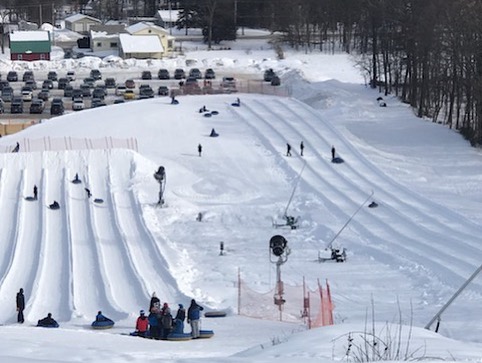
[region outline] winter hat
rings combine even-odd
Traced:
[[[183,308],[183,304],[178,304],[179,308],[182,309]]]
[[[140,314],[143,315],[145,314],[145,311],[144,310],[140,310]]]
[[[164,307],[168,307],[168,303],[166,301],[163,305]]]

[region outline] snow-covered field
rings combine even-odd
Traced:
[[[0,71],[30,69],[38,71],[74,69],[80,73],[94,67],[111,74],[139,73],[141,69],[208,67],[227,73],[261,75],[266,68],[273,68],[291,88],[292,99],[251,94],[179,97],[180,105],[171,105],[168,98],[150,99],[63,115],[0,140],[0,150],[20,142],[21,152],[0,154],[0,323],[0,356],[2,362],[147,361],[273,362],[354,360],[354,348],[347,358],[348,333],[371,330],[373,321],[380,336],[400,334],[404,351],[435,360],[480,362],[482,357],[481,280],[477,278],[443,315],[439,334],[422,329],[481,263],[481,154],[454,132],[440,125],[415,118],[407,106],[388,96],[386,109],[377,105],[378,93],[365,87],[364,81],[347,55],[297,54],[289,50],[281,61],[267,45],[253,41],[230,51],[193,51],[176,60],[142,61],[92,58],[30,63],[1,62]],[[276,278],[274,263],[270,263],[268,244],[274,234],[284,235],[292,252],[282,270],[284,284],[301,286],[304,277],[311,290],[319,281],[329,280],[335,309],[335,326],[307,330],[301,321],[287,322],[238,316],[237,274],[258,293],[273,290]],[[226,310],[227,318],[202,320],[203,328],[215,331],[213,339],[184,342],[150,341],[121,335],[132,331],[140,309],[146,309],[153,291],[173,308],[194,298],[208,310]],[[82,139],[109,138],[136,138],[138,152],[124,149],[22,152],[25,146],[39,139],[64,140],[69,137]],[[333,243],[348,250],[347,263],[317,263],[317,257],[366,199],[378,202],[378,208],[363,207]],[[300,229],[273,229],[272,218],[281,216],[296,185],[288,213],[300,217]],[[98,309],[117,322],[114,329],[102,332],[89,330]],[[26,324],[16,325],[15,294],[21,286],[26,290]],[[152,175],[161,164],[166,170],[165,208],[157,208],[159,186]],[[61,327],[53,330],[32,327],[50,311]],[[259,301],[258,314],[266,317],[274,306]],[[85,186],[105,202],[99,205],[86,197]],[[345,163],[330,163],[332,144]],[[39,201],[27,201],[34,184],[39,187]],[[203,106],[220,114],[207,118],[197,111]],[[46,208],[54,199],[60,203],[60,211]],[[293,157],[286,157],[286,143],[292,144]],[[219,242],[224,241],[226,255],[219,256]],[[70,183],[77,172],[83,183],[79,185]],[[305,146],[303,158],[298,154],[301,140]],[[204,146],[201,158],[197,154],[197,144]],[[209,138],[212,127],[221,136]],[[231,106],[238,96],[242,107]]]

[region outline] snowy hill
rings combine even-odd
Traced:
[[[277,356],[305,361],[342,359],[345,348],[331,340],[352,330],[362,330],[373,305],[376,313],[374,320],[415,326],[415,346],[427,344],[427,357],[476,360],[482,351],[477,344],[449,341],[421,329],[480,264],[481,259],[478,173],[481,155],[451,130],[416,119],[404,105],[389,97],[387,109],[376,106],[378,94],[358,83],[330,82],[327,74],[310,84],[289,70],[285,75],[292,83],[294,99],[251,94],[179,97],[180,105],[170,105],[168,98],[137,101],[61,116],[0,140],[0,146],[21,145],[20,152],[0,154],[0,278],[0,322],[10,325],[0,329],[4,350],[14,345],[16,361],[30,361],[29,347],[38,342],[45,342],[40,355],[61,362],[63,353],[75,340],[81,348],[70,352],[71,358],[101,361],[100,356],[81,350],[89,345],[98,354],[104,349],[118,361],[135,361],[143,356],[181,360],[195,358],[241,361],[275,361]],[[276,280],[274,264],[269,261],[268,241],[277,233],[287,238],[291,253],[281,272],[286,285],[301,286],[304,277],[311,290],[328,278],[335,306],[335,326],[300,333],[304,328],[298,310],[287,311],[298,323],[254,319],[236,315],[238,304],[237,274],[253,289],[263,294],[273,289]],[[225,319],[203,319],[203,324],[217,333],[211,341],[183,343],[183,351],[169,342],[146,341],[118,335],[132,331],[139,310],[146,308],[153,290],[175,310],[178,303],[187,304],[192,297],[210,310],[228,311]],[[478,278],[444,315],[440,331],[449,338],[482,343],[482,325],[475,318],[480,310],[482,286]],[[61,150],[64,138],[93,139],[103,138],[136,138],[137,151],[118,148],[106,149]],[[336,237],[334,244],[348,250],[347,263],[317,263],[317,255]],[[85,330],[99,309],[116,321],[116,328],[104,334]],[[26,325],[17,327],[13,297],[21,286],[27,291]],[[288,213],[300,217],[300,229],[273,229],[272,220],[281,217],[294,190]],[[166,170],[165,208],[157,208],[159,186],[152,174],[162,165]],[[62,327],[56,332],[29,327],[51,311]],[[23,152],[38,139],[54,143],[55,151]],[[259,317],[266,317],[274,306],[260,301],[257,306]],[[338,237],[338,233],[365,201],[377,201],[378,209],[364,205]],[[330,152],[332,144],[345,163],[333,164]],[[34,184],[39,187],[39,201],[28,201]],[[208,118],[198,111],[203,106],[219,113]],[[219,256],[219,242],[224,241],[227,254]],[[47,209],[54,199],[60,203],[60,210]],[[286,157],[286,142],[291,144],[293,157]],[[25,339],[25,350],[12,342]],[[301,140],[305,146],[303,158],[298,154]],[[71,183],[77,172],[83,184]],[[220,137],[208,137],[213,127]],[[198,156],[197,144],[203,144],[202,156]],[[241,107],[231,106],[239,95]],[[103,198],[103,204],[94,203],[93,198]],[[325,62],[343,59],[325,57]],[[93,192],[89,200],[85,187]]]

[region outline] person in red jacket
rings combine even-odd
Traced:
[[[145,314],[144,310],[142,310],[140,311],[140,315],[137,319],[136,326],[136,335],[138,336],[145,337],[148,329],[149,324],[148,323],[148,319],[146,315]]]

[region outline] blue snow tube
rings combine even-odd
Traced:
[[[113,327],[115,323],[112,320],[108,319],[110,320],[100,321],[94,321],[91,325],[92,328],[95,329],[109,329]]]
[[[190,340],[192,339],[192,335],[189,333],[171,333],[167,336],[167,340],[172,341],[183,341]]]
[[[38,327],[49,328],[59,328],[59,324],[56,322],[49,324],[45,324],[40,322],[39,321],[37,325]]]

